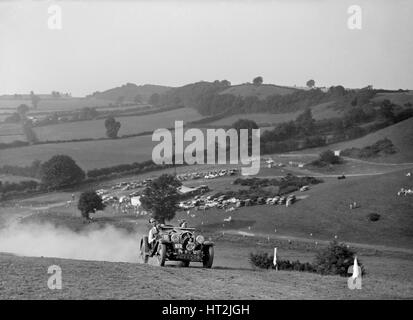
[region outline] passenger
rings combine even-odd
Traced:
[[[158,234],[159,234],[159,225],[155,219],[153,218],[152,217],[149,221],[152,226],[152,227],[149,232],[148,238],[148,242],[151,249],[152,248],[154,243],[156,239]]]
[[[181,228],[187,228],[188,226],[186,220],[182,220],[179,226]]]

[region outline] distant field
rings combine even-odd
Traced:
[[[406,92],[386,93],[380,93],[375,96],[372,100],[376,102],[382,101],[386,99],[387,99],[396,104],[400,105],[404,105],[404,104],[409,102],[413,104],[413,91],[408,91],[410,92]]]
[[[411,118],[380,130],[357,139],[336,144],[328,147],[331,149],[342,150],[353,147],[360,148],[365,147],[373,144],[379,140],[387,138],[391,140],[398,150],[397,153],[385,157],[377,158],[372,158],[371,161],[386,162],[393,162],[397,163],[406,162],[413,162],[413,118]]]
[[[255,96],[260,99],[264,99],[268,96],[273,95],[284,95],[292,93],[297,89],[286,87],[278,86],[270,84],[263,84],[258,86],[251,84],[243,84],[239,85],[232,86],[219,94],[231,94],[237,96],[245,97],[250,96]]]
[[[93,141],[37,145],[10,149],[0,150],[0,165],[8,164],[19,165],[29,165],[32,161],[37,160],[45,161],[54,155],[59,154],[63,154],[71,156],[83,169],[90,169],[110,166],[120,164],[139,162],[151,159],[152,150],[157,142],[151,142],[151,136],[144,136],[125,139]]]
[[[21,124],[8,124],[0,123],[0,143],[7,143],[12,142],[16,140],[26,141],[26,138],[22,131],[22,127]]]
[[[109,103],[113,103],[113,101],[91,98],[90,99],[84,98],[59,98],[57,99],[45,99],[40,101],[36,110],[33,110],[32,105],[30,100],[24,99],[0,99],[0,112],[14,112],[17,107],[21,104],[25,104],[29,106],[31,112],[44,112],[67,111],[85,107],[109,106]]]
[[[185,212],[179,213],[174,221],[184,218],[192,225],[202,229],[215,228],[219,227],[222,231],[234,229],[254,233],[272,234],[276,236],[288,235],[309,238],[311,233],[315,239],[333,240],[336,234],[339,241],[373,244],[398,247],[413,248],[413,219],[411,213],[413,209],[413,203],[409,197],[398,197],[397,192],[402,187],[410,186],[412,179],[405,176],[406,170],[375,176],[350,177],[343,181],[335,178],[324,178],[325,182],[311,187],[309,191],[303,193],[299,192],[295,195],[307,197],[289,207],[264,205],[251,207],[243,207],[231,213],[226,213],[219,209],[209,209],[206,215],[198,213],[195,217],[188,216]],[[367,214],[375,212],[381,215],[381,219],[376,222],[368,221]],[[207,183],[212,190],[212,194],[218,190],[223,190],[222,186],[218,187],[214,184],[222,182],[218,180]],[[357,201],[361,207],[354,210],[349,210],[350,201]],[[222,228],[223,219],[230,215],[233,219],[233,223],[227,223]],[[228,182],[227,187],[235,188]]]
[[[297,119],[295,118],[304,111],[298,111],[296,112],[275,114],[267,113],[254,113],[233,115],[213,122],[209,123],[209,125],[218,126],[227,126],[232,124],[239,119],[247,119],[255,121],[259,125],[266,125],[270,124],[273,125]],[[312,109],[313,117],[317,120],[335,117],[340,116],[340,113],[332,108],[328,108],[331,104],[330,102],[317,105],[311,108]]]
[[[38,179],[25,177],[11,175],[5,174],[1,174],[0,172],[0,181],[4,183],[7,182],[11,183],[24,181],[31,180],[36,180]]]
[[[118,117],[117,121],[121,122],[121,127],[119,132],[119,136],[130,134],[135,134],[155,130],[159,128],[169,128],[174,126],[174,120],[182,120],[186,122],[197,120],[201,118],[201,116],[195,109],[189,108],[178,109],[159,113],[140,116]],[[88,138],[99,138],[106,137],[106,130],[104,124],[104,119],[99,120],[83,121],[58,124],[35,128],[35,131],[40,141],[45,141],[66,140]]]

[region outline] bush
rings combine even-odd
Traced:
[[[325,150],[327,151],[322,152],[319,157],[319,160],[328,164],[339,164],[341,161],[340,157],[335,155],[333,151],[329,150]]]
[[[249,260],[252,266],[264,269],[268,269],[273,265],[273,261],[274,257],[269,255],[265,252],[266,253],[250,253]]]
[[[298,260],[294,261],[279,259],[277,259],[277,266],[278,270],[291,271],[311,272],[315,272],[315,268],[312,264],[307,262],[303,263]],[[266,253],[250,253],[249,260],[252,266],[263,269],[267,269],[271,268],[275,269],[273,262],[274,257],[265,252]]]
[[[347,276],[349,267],[353,265],[355,254],[355,252],[349,248],[344,244],[340,244],[336,241],[332,241],[327,248],[321,250],[317,255],[313,264],[316,272],[325,275],[334,275]],[[358,263],[362,270],[363,275],[364,273],[364,269],[361,262],[359,260]]]
[[[381,217],[380,214],[375,213],[371,213],[369,214],[368,215],[368,219],[373,222],[378,221],[380,218]]]
[[[397,152],[397,150],[390,139],[386,138],[378,141],[372,145],[361,148],[352,148],[343,150],[343,155],[352,157],[357,158],[368,158],[377,157],[382,155],[386,155],[393,154]]]

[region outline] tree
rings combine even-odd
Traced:
[[[61,96],[60,92],[56,91],[52,91],[51,94],[53,98],[61,98]]]
[[[56,155],[41,165],[41,180],[44,185],[49,188],[55,188],[65,186],[74,185],[79,183],[83,181],[85,177],[85,173],[76,163],[72,158],[66,155]]]
[[[118,134],[118,132],[121,126],[121,123],[115,120],[116,119],[112,116],[110,116],[105,120],[106,134],[107,136],[112,139],[116,139]]]
[[[260,76],[257,77],[253,79],[253,84],[258,86],[262,84],[263,82],[263,78]]]
[[[22,128],[28,142],[31,144],[38,142],[38,139],[36,134],[33,129],[33,124],[31,120],[27,119],[23,121]]]
[[[307,87],[312,88],[315,86],[315,81],[312,79],[308,80],[306,83]]]
[[[148,103],[154,106],[158,106],[160,102],[160,95],[157,93],[155,93],[151,95],[148,102],[150,102]]]
[[[180,196],[177,189],[182,184],[174,175],[164,174],[151,182],[144,190],[141,197],[141,202],[144,209],[150,211],[153,217],[161,223],[165,223],[165,220],[172,220],[175,216],[176,211],[179,207],[177,206]]]
[[[81,212],[81,214],[85,219],[90,220],[90,216],[89,215],[90,213],[94,213],[99,210],[104,210],[105,206],[102,201],[101,196],[97,195],[95,191],[86,191],[81,194],[78,203],[78,208]]]
[[[335,155],[333,151],[329,150],[326,150],[321,153],[319,157],[319,160],[325,163],[332,164],[338,164],[341,162],[341,158],[340,157]]]
[[[310,108],[307,108],[304,112],[297,117],[295,121],[296,125],[296,127],[305,135],[307,135],[311,134],[314,128],[315,121],[313,117],[312,116],[312,112]]]
[[[20,116],[24,117],[27,112],[29,111],[29,107],[25,104],[21,104],[17,107],[17,111],[20,115]]]
[[[33,108],[37,110],[38,104],[40,101],[41,100],[39,96],[35,95],[33,91],[31,91],[30,94],[30,96]]]

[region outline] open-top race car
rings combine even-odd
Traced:
[[[160,231],[152,246],[149,245],[147,236],[143,237],[140,242],[140,254],[141,258],[144,263],[148,262],[149,257],[156,257],[158,262],[159,266],[164,266],[166,261],[181,261],[184,267],[188,267],[191,262],[201,262],[205,268],[211,268],[213,263],[214,255],[214,244],[210,241],[206,241],[202,235],[196,235],[195,228],[186,228],[164,225],[160,227]]]

